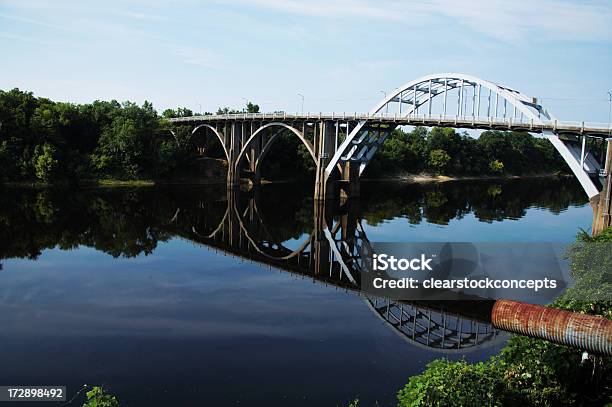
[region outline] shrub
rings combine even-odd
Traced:
[[[501,406],[506,392],[503,380],[503,373],[498,362],[470,364],[464,361],[452,362],[445,359],[438,359],[428,364],[423,374],[411,377],[408,383],[398,394],[399,406],[409,406],[414,407],[427,406]]]
[[[437,173],[442,174],[444,173],[451,159],[449,155],[445,150],[439,149],[434,149],[429,153],[428,166],[432,169]]]
[[[489,164],[489,169],[490,169],[492,173],[498,174],[503,172],[504,168],[504,164],[501,161],[497,160],[492,160]]]
[[[55,157],[56,151],[52,145],[45,143],[44,145],[35,147],[34,164],[35,174],[38,179],[44,182],[49,182],[53,180],[58,165],[58,161]]]
[[[119,407],[120,405],[118,401],[115,396],[109,394],[101,387],[96,386],[86,393],[87,397],[87,400],[83,407]]]

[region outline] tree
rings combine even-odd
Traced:
[[[489,163],[489,167],[491,171],[492,172],[498,174],[502,172],[503,172],[504,166],[504,165],[501,161],[497,160],[493,160]]]
[[[439,149],[435,149],[430,151],[428,161],[428,166],[436,172],[436,173],[441,174],[445,173],[445,171],[451,159],[449,155],[445,150]]]
[[[247,109],[247,113],[259,113],[260,107],[259,109],[259,105],[254,104],[250,102],[248,102],[246,107]]]
[[[163,111],[162,116],[165,118],[174,118],[187,117],[194,116],[194,114],[192,110],[185,107],[181,107],[183,108],[177,108],[176,110],[172,109],[167,109]]]
[[[36,146],[34,157],[34,166],[36,177],[40,180],[47,183],[52,182],[58,165],[58,161],[55,157],[56,153],[56,149],[52,145],[45,143],[43,146]]]

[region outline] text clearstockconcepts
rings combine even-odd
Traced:
[[[378,289],[387,288],[410,288],[441,289],[528,289],[536,291],[542,289],[555,289],[557,286],[557,281],[553,279],[493,279],[489,278],[471,279],[466,278],[456,279],[441,279],[431,278],[421,281],[412,277],[408,278],[386,278],[379,277],[372,279],[373,287]],[[381,254],[373,254],[373,271],[405,271],[409,270],[416,271],[434,271],[430,263],[434,260],[422,253],[419,257],[409,259],[403,258],[397,258],[393,255]]]
[[[437,289],[509,289],[530,289],[536,292],[541,289],[554,289],[558,286],[556,280],[545,278],[542,280],[502,280],[486,278],[482,279],[470,279],[466,278],[455,280],[443,280],[431,278],[421,282],[417,279],[412,278],[388,279],[378,277],[373,279],[373,287],[378,289],[385,288],[424,288],[428,289],[432,288]]]

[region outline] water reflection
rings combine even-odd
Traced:
[[[558,213],[573,205],[585,204],[580,190],[566,182],[543,179],[526,182],[476,182],[425,186],[389,184],[384,187],[364,184],[362,199],[335,206],[315,204],[309,197],[310,188],[292,185],[247,191],[227,190],[225,186],[130,189],[93,189],[76,193],[57,190],[8,190],[0,199],[0,258],[36,258],[46,249],[57,247],[66,250],[87,246],[114,256],[131,257],[152,253],[161,242],[177,237],[244,259],[256,262],[324,284],[351,290],[357,290],[363,251],[368,252],[369,240],[364,224],[374,226],[393,219],[404,218],[413,226],[426,222],[441,226],[472,213],[481,223],[521,218],[531,206]],[[365,304],[391,329],[413,344],[445,351],[463,351],[492,342],[499,335],[487,322],[490,304],[485,302],[444,303],[438,302],[404,303],[364,296]]]

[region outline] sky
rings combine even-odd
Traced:
[[[82,1],[54,0],[0,0],[0,89],[7,90],[16,87],[53,100],[82,103],[98,100],[151,101],[158,111],[182,105],[196,111],[216,111],[219,106],[242,107],[248,100],[260,105],[263,111],[299,112],[304,94],[304,112],[368,112],[388,92],[423,75],[444,72],[462,72],[503,84],[539,98],[544,107],[561,120],[608,123],[610,105],[607,92],[612,90],[612,4],[609,0],[595,1],[523,0],[373,0],[235,0],[230,2],[185,0]]]

